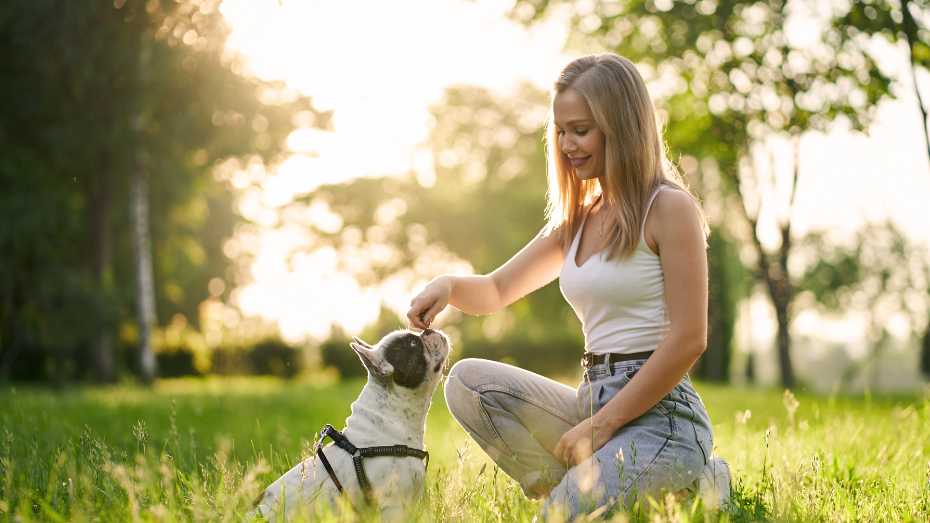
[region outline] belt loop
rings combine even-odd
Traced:
[[[605,361],[610,376],[614,376],[614,371],[611,360],[612,353],[607,353],[605,356]]]

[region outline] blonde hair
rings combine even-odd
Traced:
[[[602,193],[607,215],[607,225],[609,233],[608,258],[626,258],[632,255],[640,241],[648,200],[660,186],[667,185],[683,191],[692,197],[675,165],[669,161],[654,107],[645,83],[632,62],[612,52],[577,58],[564,67],[554,85],[551,99],[570,88],[578,92],[586,101],[598,128],[605,136],[604,153],[605,175],[599,184],[597,178],[582,180],[573,175],[569,163],[560,151],[551,103],[545,134],[548,168],[547,231],[559,230],[559,237],[563,250],[567,250],[574,236],[584,208]]]

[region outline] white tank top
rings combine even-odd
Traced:
[[[665,187],[661,185],[647,202],[639,245],[628,259],[607,261],[607,248],[593,255],[579,267],[575,263],[579,240],[587,217],[586,213],[568,251],[559,275],[561,292],[581,322],[585,338],[585,350],[594,353],[630,353],[655,350],[669,329],[664,292],[664,277],[659,257],[650,250],[645,241],[644,231],[645,219],[658,193]]]

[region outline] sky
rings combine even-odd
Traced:
[[[333,132],[307,131],[291,138],[294,149],[313,152],[316,156],[297,155],[281,166],[260,192],[244,195],[240,209],[259,223],[266,222],[269,210],[320,184],[366,176],[416,171],[426,178],[432,175],[432,159],[424,144],[430,128],[428,106],[438,100],[447,86],[465,83],[506,91],[525,79],[547,90],[563,65],[576,55],[563,50],[568,28],[559,14],[528,30],[505,19],[512,2],[504,0],[455,0],[346,2],[297,0],[224,0],[221,10],[233,30],[227,46],[243,55],[249,71],[261,78],[281,80],[312,98],[317,108],[334,110]],[[842,236],[854,232],[863,222],[891,218],[915,240],[930,246],[927,203],[930,198],[930,169],[923,145],[916,102],[908,83],[898,100],[883,103],[868,136],[837,129],[828,133],[809,133],[801,139],[801,171],[793,223],[797,233],[826,228]],[[306,238],[297,226],[280,229],[265,228],[255,246],[257,257],[251,269],[252,280],[234,294],[243,313],[277,321],[287,339],[325,336],[332,322],[340,323],[348,332],[356,332],[375,318],[381,300],[401,313],[421,281],[413,277],[391,281],[382,289],[363,289],[337,269],[335,252],[324,249],[304,256],[289,268],[284,253]],[[769,343],[774,326],[764,302],[748,308],[754,327],[750,342]],[[904,53],[878,44],[885,70],[898,74],[905,72]],[[761,220],[763,241],[773,245],[777,240],[773,224],[779,205],[766,205]],[[799,328],[826,331],[822,335],[842,340],[850,336],[848,325],[838,324],[834,335],[814,320],[799,319]],[[790,170],[791,148],[778,140],[770,143],[778,170]],[[800,15],[792,23],[791,33],[801,42],[812,34],[812,20]],[[470,272],[467,260],[448,260],[436,268]],[[320,210],[321,219],[338,229],[341,220]],[[926,93],[930,93],[930,78],[919,79]]]

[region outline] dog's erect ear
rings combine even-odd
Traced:
[[[355,342],[351,342],[350,346],[356,353],[369,372],[375,376],[382,378],[386,377],[392,374],[394,370],[393,366],[383,358],[383,355],[376,349],[367,347]]]
[[[375,349],[372,345],[365,341],[357,337],[353,336],[353,341],[358,344],[369,349]]]

